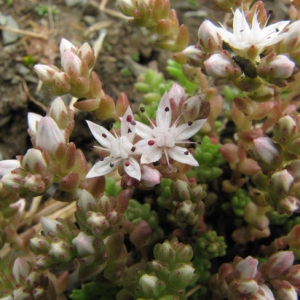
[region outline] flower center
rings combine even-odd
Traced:
[[[157,146],[163,148],[161,147],[173,148],[175,145],[175,139],[176,127],[173,127],[173,126],[169,128],[165,128],[155,127],[153,130],[153,134],[155,137],[155,141]]]
[[[126,136],[122,136],[118,138],[117,138],[113,144],[111,148],[111,156],[115,158],[119,157],[123,159],[127,159],[132,152],[133,145],[128,139]]]

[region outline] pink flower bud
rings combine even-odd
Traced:
[[[217,50],[221,49],[222,41],[218,33],[218,27],[216,27],[213,23],[208,20],[205,20],[200,26],[198,32],[198,37],[201,48],[206,52],[213,52]]]
[[[15,260],[13,267],[12,272],[16,282],[22,284],[26,279],[29,273],[30,273],[31,267],[28,261],[19,257]]]
[[[289,59],[286,55],[276,55],[273,53],[271,53],[263,59],[260,63],[257,68],[258,75],[264,78],[281,79],[285,79],[290,77],[294,71],[295,63]]]
[[[56,220],[44,217],[41,217],[41,222],[43,231],[46,236],[54,237],[59,233],[58,229],[60,225],[62,224],[57,221]]]
[[[67,74],[72,74],[74,73],[78,75],[81,73],[81,61],[79,57],[70,49],[66,49],[62,55],[61,58],[61,64],[64,70]]]
[[[288,196],[283,199],[280,200],[278,204],[278,209],[277,209],[279,213],[282,213],[291,214],[299,209],[300,205],[300,202],[298,198],[292,196]]]
[[[279,152],[273,141],[270,138],[266,137],[260,137],[253,140],[254,146],[252,150],[254,155],[256,159],[260,160],[267,164],[271,164],[279,160],[280,156]]]
[[[60,44],[59,48],[60,50],[60,55],[62,56],[65,51],[65,50],[72,49],[75,51],[76,51],[77,47],[74,46],[71,42],[64,38],[62,38]]]
[[[52,117],[57,123],[61,118],[65,119],[68,113],[67,107],[66,106],[62,98],[60,97],[56,97],[52,102],[50,106],[49,112],[49,116]]]
[[[146,165],[142,165],[141,168],[141,181],[144,187],[152,187],[160,183],[160,180],[161,176],[160,172],[155,169],[150,167]]]
[[[232,61],[231,57],[224,52],[220,53],[216,53],[212,55],[204,62],[206,73],[210,76],[214,78],[226,78],[232,76],[236,77],[240,75],[241,71],[239,67]]]
[[[59,148],[60,144],[65,144],[65,139],[62,132],[61,131],[58,127],[54,120],[50,117],[47,116],[42,118],[38,124],[38,127],[36,135],[36,146],[41,148],[51,154],[55,154],[56,150]]]
[[[254,278],[257,272],[257,268],[258,262],[257,260],[250,256],[247,257],[239,262],[238,262],[232,274],[233,278],[245,280],[249,280]]]
[[[273,254],[264,265],[260,266],[262,267],[262,271],[266,274],[267,278],[271,279],[280,278],[293,264],[294,260],[294,256],[293,251],[280,251]]]
[[[288,144],[291,140],[292,139],[297,136],[297,126],[296,122],[291,116],[287,115],[282,117],[276,122],[276,123],[273,128],[273,139],[277,141],[279,143],[284,145]]]
[[[35,70],[37,74],[40,79],[41,80],[46,83],[48,82],[52,82],[53,80],[53,75],[59,70],[55,67],[54,67],[46,65],[40,64],[36,64],[34,67]]]
[[[136,1],[128,0],[117,0],[117,5],[119,9],[123,14],[127,16],[131,16],[132,11],[135,9],[135,6],[134,2]]]

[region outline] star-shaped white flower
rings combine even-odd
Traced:
[[[289,23],[289,21],[281,21],[271,25],[261,28],[258,19],[258,14],[256,11],[252,20],[252,24],[251,29],[245,17],[244,13],[238,9],[234,12],[233,25],[233,32],[226,30],[222,24],[222,28],[219,28],[218,32],[222,39],[231,46],[232,49],[239,55],[248,59],[253,60],[260,54],[264,51],[266,47],[273,45],[277,43],[283,39],[287,33],[281,33]]]
[[[187,143],[187,139],[196,134],[205,122],[207,119],[203,119],[178,125],[178,118],[173,124],[171,123],[172,117],[172,112],[170,104],[170,100],[174,94],[175,85],[173,85],[170,91],[164,94],[157,109],[156,116],[156,124],[151,123],[151,127],[139,122],[136,122],[136,134],[140,136],[143,139],[135,144],[137,154],[142,154],[141,159],[141,164],[147,164],[158,161],[164,153],[169,165],[169,157],[184,164],[195,166],[199,165],[195,158],[193,156],[188,150],[188,149],[177,145]],[[184,97],[184,93],[180,96]]]
[[[101,126],[89,121],[87,121],[89,127],[92,133],[95,138],[103,147],[99,147],[100,149],[105,150],[110,152],[110,155],[102,160],[96,163],[89,172],[86,177],[88,178],[106,175],[115,169],[121,164],[123,164],[124,171],[131,177],[132,177],[140,181],[141,177],[141,172],[139,163],[132,157],[136,149],[132,143],[135,135],[135,123],[131,109],[128,107],[121,121],[121,125],[120,130],[121,135],[119,136],[111,134],[108,130]]]

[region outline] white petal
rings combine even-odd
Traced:
[[[156,121],[157,127],[166,128],[168,128],[170,125],[172,117],[172,113],[170,103],[170,97],[168,92],[165,92],[158,106],[156,114]]]
[[[176,147],[167,149],[167,152],[170,157],[175,160],[182,163],[194,166],[199,166],[199,164],[195,158],[193,156],[186,148],[175,146]],[[185,154],[186,153],[188,154]]]
[[[126,136],[130,142],[132,142],[134,138],[135,134],[135,128],[136,126],[131,123],[132,122],[134,122],[133,114],[131,109],[129,105],[124,115],[121,119],[121,136]],[[131,122],[128,122],[127,118],[130,118],[131,116]]]
[[[184,140],[188,139],[197,133],[206,121],[206,119],[195,120],[190,126],[188,123],[180,124],[182,125],[178,126],[176,133],[176,138],[174,138],[178,141],[180,140]]]
[[[0,161],[0,177],[2,177],[7,174],[11,172],[13,170],[20,167],[20,163],[19,161],[15,159],[10,159],[12,160],[4,160]]]
[[[42,118],[42,116],[38,114],[30,112],[29,112],[27,116],[27,120],[29,129],[33,132],[36,133],[37,129],[37,124]]]
[[[65,145],[65,139],[63,134],[56,123],[51,117],[47,116],[46,116],[42,118],[38,124],[38,127],[36,135],[36,146],[41,148],[51,154],[54,154],[58,148],[61,143]]]
[[[150,127],[140,122],[136,121],[136,128],[135,133],[140,136],[140,137],[145,139],[149,138],[153,138],[153,134],[152,133],[153,129]]]
[[[90,121],[86,121],[89,127],[91,132],[95,138],[103,147],[107,148],[111,148],[112,145],[116,138],[107,130],[103,127],[97,124]]]
[[[149,146],[149,147],[143,154],[141,158],[141,163],[144,164],[149,164],[149,163],[158,161],[161,158],[162,154],[162,149],[154,146],[153,144],[153,146]]]
[[[94,177],[103,176],[109,173],[115,169],[119,164],[121,160],[120,158],[114,159],[109,158],[111,157],[107,157],[102,161],[100,161],[96,163],[88,173],[86,176],[86,178],[90,178]]]
[[[131,157],[130,156],[128,160],[130,163],[130,165],[128,166],[125,165],[126,161],[125,159],[123,165],[125,171],[129,176],[134,178],[138,180],[141,180],[141,171],[139,163],[134,159]]]
[[[62,56],[65,50],[73,48],[75,51],[76,49],[76,48],[71,42],[64,38],[62,38],[60,44],[60,55]]]

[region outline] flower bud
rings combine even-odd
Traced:
[[[276,122],[276,123],[273,128],[273,139],[279,143],[283,145],[285,145],[289,143],[297,134],[297,126],[296,122],[291,116],[287,115],[282,117]]]
[[[286,56],[281,54],[282,55],[276,55],[272,53],[262,59],[257,68],[258,75],[263,78],[280,79],[284,79],[289,78],[292,74],[294,70],[295,63],[292,61]]]
[[[187,264],[179,264],[179,267],[178,267],[172,271],[168,277],[168,282],[177,289],[185,289],[188,284],[195,278],[195,274],[194,272],[195,270],[191,265]]]
[[[274,142],[270,138],[266,137],[260,137],[253,140],[253,145],[254,143],[253,150],[252,148],[254,157],[258,160],[258,164],[261,161],[269,165],[271,165],[275,163],[278,164],[281,160],[279,151]]]
[[[63,263],[71,261],[72,259],[71,251],[70,250],[68,244],[63,241],[56,241],[51,243],[50,248],[49,255],[54,258],[59,262],[61,262]]]
[[[233,277],[237,279],[245,280],[249,280],[256,277],[258,261],[257,260],[250,256],[247,257],[239,262],[238,262],[232,274]]]
[[[41,222],[43,231],[46,236],[54,237],[58,235],[59,234],[58,227],[61,226],[61,223],[55,220],[49,218],[43,217],[41,217]]]
[[[165,284],[161,281],[160,281],[158,277],[151,275],[145,274],[143,275],[142,275],[139,281],[139,285],[141,288],[145,296],[146,295],[148,297],[155,298],[159,296],[162,291],[166,288]]]
[[[161,176],[160,172],[155,169],[145,165],[142,165],[141,168],[141,181],[143,186],[146,187],[152,187],[160,183],[160,180]]]
[[[41,81],[45,83],[46,84],[51,84],[53,81],[53,76],[58,70],[56,67],[52,66],[45,65],[41,64],[36,64],[34,67],[34,69],[36,72]]]
[[[58,127],[54,120],[50,117],[47,116],[42,118],[38,124],[38,127],[36,135],[36,146],[41,148],[46,151],[50,154],[54,155],[56,151],[59,148],[60,144],[65,144],[65,139],[61,131]]]
[[[59,48],[60,50],[60,55],[62,56],[65,51],[65,50],[72,49],[74,50],[72,51],[76,51],[77,47],[72,44],[71,42],[64,38],[62,38],[60,44]]]
[[[135,8],[135,4],[133,3],[136,1],[128,0],[117,0],[117,5],[119,9],[124,15],[128,16],[132,16],[132,12]]]
[[[279,278],[293,265],[294,260],[294,256],[293,251],[281,251],[274,253],[268,260],[265,265],[261,266],[264,267],[263,272],[268,276],[266,277],[270,279]]]
[[[17,283],[21,284],[22,283],[25,281],[31,269],[31,267],[28,261],[19,257],[15,260],[13,267],[12,272],[15,279]]]
[[[220,78],[237,77],[241,75],[241,71],[238,65],[235,64],[231,58],[227,53],[223,51],[224,52],[212,54],[204,63],[206,73],[210,76],[214,78]]]
[[[288,30],[285,37],[282,41],[281,44],[283,48],[282,51],[284,53],[289,53],[299,49],[300,43],[300,29],[299,31],[300,25],[300,20],[297,20],[288,26]]]
[[[275,172],[271,177],[269,184],[270,193],[275,197],[277,198],[278,196],[281,197],[287,195],[290,190],[292,184],[294,180],[294,179],[290,173],[289,174],[287,170],[283,170],[281,171]]]
[[[91,255],[95,253],[95,251],[93,243],[95,239],[95,237],[88,235],[83,232],[80,232],[77,237],[72,240],[72,243],[75,247],[79,256],[81,257]]]
[[[83,61],[85,61],[89,69],[92,69],[94,65],[95,61],[95,58],[94,51],[90,46],[88,43],[85,43],[79,47],[77,53],[78,57]]]
[[[70,49],[66,49],[62,55],[61,58],[61,64],[63,68],[64,71],[69,75],[77,75],[77,76],[81,74],[81,61],[79,57]]]
[[[294,286],[290,283],[284,280],[284,281],[280,282],[282,283],[279,289],[276,290],[276,300],[297,300],[298,298],[298,296]]]
[[[52,102],[50,106],[49,112],[49,116],[54,119],[57,124],[65,123],[66,120],[68,115],[68,111],[66,106],[62,98],[60,97],[56,97]],[[64,127],[59,127],[62,128],[62,129],[67,126],[62,126]]]
[[[189,64],[195,67],[199,67],[203,65],[204,59],[207,57],[205,53],[201,50],[195,46],[191,45],[184,49],[182,52],[187,59],[188,64]]]
[[[277,209],[279,213],[291,214],[298,210],[300,206],[300,202],[298,198],[292,196],[288,196],[278,202],[278,205]]]
[[[36,173],[43,174],[47,169],[47,164],[41,151],[37,149],[32,148],[30,149],[29,149],[23,158],[22,163],[23,168],[27,171],[31,172],[32,173]]]
[[[218,29],[213,23],[208,20],[205,20],[200,26],[198,31],[198,35],[199,43],[202,49],[206,52],[211,53],[209,52],[214,52],[221,49],[222,41],[218,33]]]
[[[164,243],[155,245],[153,253],[154,253],[154,256],[157,260],[168,263],[168,264],[173,265],[176,261],[176,254],[174,248],[173,250],[173,246],[169,241],[165,241]]]
[[[31,137],[35,136],[37,131],[38,124],[43,117],[40,115],[35,113],[29,112],[27,115],[28,130]]]

